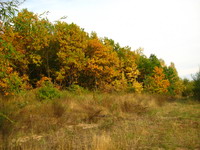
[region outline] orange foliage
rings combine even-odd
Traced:
[[[0,83],[0,92],[5,95],[12,95],[26,88],[31,88],[30,85],[39,87],[46,81],[51,81],[63,87],[69,86],[73,84],[77,84],[92,89],[97,88],[106,91],[119,91],[129,89],[140,94],[144,87],[148,92],[155,93],[164,94],[168,92],[170,85],[176,94],[182,90],[176,87],[181,87],[181,83],[176,73],[171,73],[175,68],[163,71],[164,65],[159,65],[159,61],[155,56],[151,57],[151,60],[145,57],[143,61],[139,61],[142,55],[141,48],[135,52],[129,47],[120,47],[119,44],[115,44],[114,41],[107,38],[101,39],[94,33],[90,36],[82,29],[74,23],[70,24],[63,22],[57,22],[53,24],[46,19],[43,19],[39,16],[25,9],[18,13],[16,17],[12,18],[12,23],[4,25],[0,22]],[[146,66],[147,71],[140,71],[145,69],[141,68],[141,66]],[[140,75],[142,80],[137,79]],[[140,65],[139,63],[145,63]]]
[[[153,75],[147,78],[146,82],[149,82],[146,84],[146,88],[149,92],[154,93],[163,94],[168,92],[168,88],[170,85],[170,84],[169,80],[165,78],[165,74],[163,73],[163,69],[156,66],[154,69],[153,74]]]
[[[88,44],[88,48],[86,52],[86,56],[88,56],[87,63],[85,68],[85,72],[87,76],[91,78],[91,81],[89,82],[94,82],[93,84],[98,87],[105,86],[105,84],[111,84],[111,81],[112,83],[114,77],[116,77],[119,73],[120,72],[116,69],[119,67],[119,60],[115,51],[114,51],[110,48],[108,46],[104,45],[96,38],[89,40]]]

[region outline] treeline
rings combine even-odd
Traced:
[[[183,87],[182,81],[179,77],[173,63],[167,67],[163,60],[159,59],[153,54],[148,58],[143,54],[143,50],[140,48],[134,51],[132,51],[130,47],[122,47],[112,39],[106,38],[99,38],[95,32],[89,34],[74,23],[69,24],[65,22],[59,21],[52,23],[46,18],[44,18],[25,9],[10,19],[1,22],[0,41],[0,60],[0,90],[4,95],[15,94],[25,89],[35,88],[41,80],[49,80],[61,88],[65,88],[75,84],[91,90],[96,89],[106,91],[122,91],[126,90],[139,93],[144,92],[163,94],[176,95],[181,94]]]

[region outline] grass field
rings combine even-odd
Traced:
[[[138,95],[130,94],[106,94],[89,92],[85,93],[64,92],[62,98],[49,101],[38,101],[33,91],[23,95],[8,99],[1,98],[0,107],[0,125],[1,129],[0,140],[0,149],[11,150],[86,150],[112,150],[159,149],[182,150],[192,149],[200,150],[200,103],[191,100],[181,99],[177,100],[159,96]]]

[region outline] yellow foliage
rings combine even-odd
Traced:
[[[171,88],[172,93],[180,94],[182,90],[182,84],[178,77],[178,74],[172,73],[175,68],[173,64],[171,66],[172,69],[166,70],[164,63],[164,61],[160,61],[162,67],[155,67],[153,73],[152,72],[154,66],[151,61],[154,60],[156,65],[159,66],[159,61],[156,61],[157,57],[152,57],[150,61],[145,61],[149,59],[144,57],[145,62],[139,61],[143,53],[141,48],[133,52],[130,47],[121,47],[112,40],[107,38],[101,39],[93,32],[91,36],[74,23],[70,24],[63,22],[57,22],[53,24],[46,19],[41,19],[41,17],[25,9],[18,13],[16,17],[12,18],[12,24],[11,22],[4,26],[0,21],[0,59],[0,91],[7,95],[17,92],[24,87],[28,87],[29,86],[28,82],[34,85],[37,81],[37,86],[41,86],[46,81],[52,80],[55,82],[60,83],[59,85],[64,87],[74,84],[89,88],[99,88],[108,91],[120,91],[129,88],[137,93],[141,93],[143,90],[143,83],[145,89],[150,92],[162,94],[167,92]],[[142,63],[145,63],[144,68],[148,70],[143,72]],[[47,77],[43,77],[39,82],[38,79],[43,76],[49,76]]]
[[[135,93],[139,93],[139,94],[143,91],[143,87],[142,83],[140,83],[136,81],[133,82],[133,87],[135,91]]]
[[[89,58],[87,59],[87,63],[85,68],[86,74],[87,76],[91,76],[94,78],[95,82],[94,84],[101,86],[103,85],[109,87],[107,86],[111,86],[111,82],[113,81],[113,78],[119,75],[119,71],[115,68],[118,68],[119,64],[119,60],[115,51],[108,46],[100,42],[99,39],[95,38],[90,40],[89,39],[88,48],[86,52],[86,53]]]

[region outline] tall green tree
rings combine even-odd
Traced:
[[[141,55],[138,59],[137,63],[139,72],[140,72],[140,74],[138,78],[139,83],[140,82],[144,82],[144,81],[147,77],[152,75],[153,73],[154,68],[157,66],[157,67],[161,67],[161,65],[159,59],[155,56],[157,55],[151,54],[149,58],[148,59],[145,55]]]

